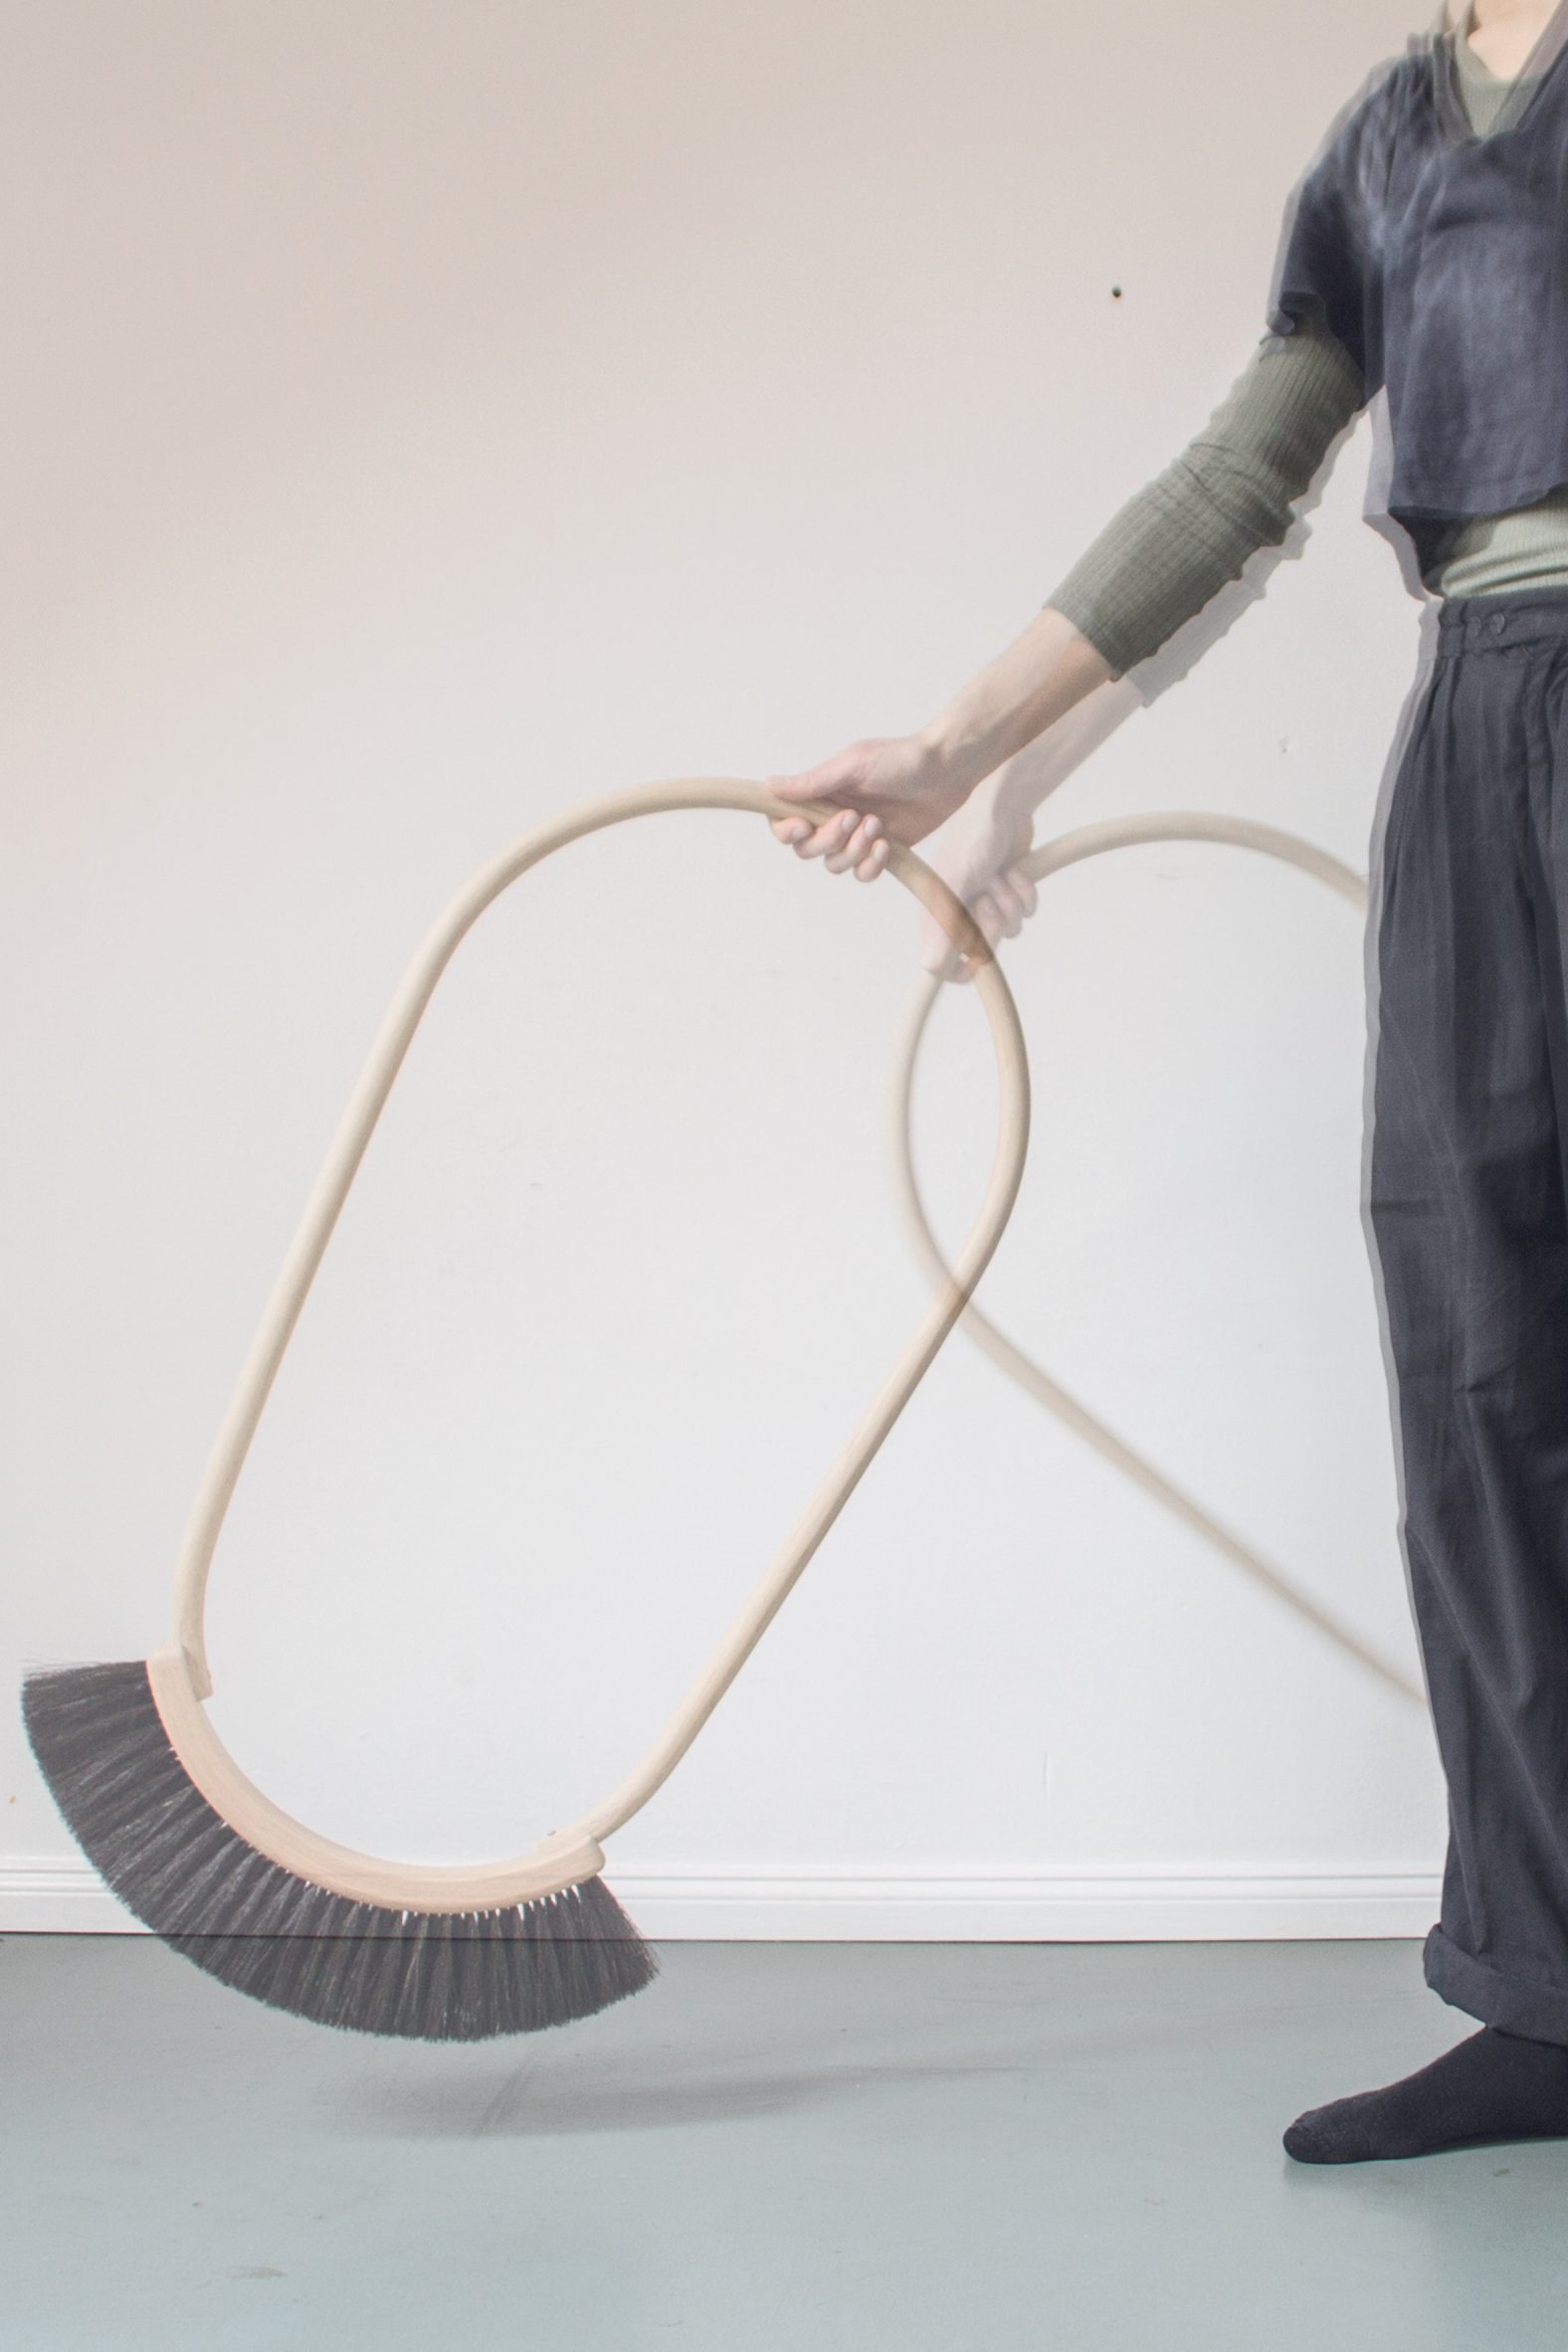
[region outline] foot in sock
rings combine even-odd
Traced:
[[[1291,2158],[1308,2163],[1340,2163],[1416,2156],[1470,2143],[1525,2138],[1568,2137],[1568,2046],[1530,2040],[1486,2026],[1415,2073],[1385,2087],[1346,2097],[1303,2113],[1285,2131],[1282,2144]]]

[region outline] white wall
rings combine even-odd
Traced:
[[[1206,418],[1256,342],[1284,200],[1335,107],[1410,25],[1394,0],[1326,0],[1314,11],[996,0],[51,0],[4,31],[8,268],[5,827],[5,1670],[153,1647],[190,1494],[283,1252],[399,972],[449,894],[502,844],[578,798],[678,773],[758,776],[926,719],[1026,623],[1093,531]],[[675,817],[597,837],[518,885],[461,951],[420,1034],[298,1328],[219,1546],[210,1616],[221,1732],[278,1801],[347,1843],[448,1860],[511,1849],[603,1795],[659,1727],[789,1527],[921,1310],[882,1158],[882,1072],[911,981],[912,903],[796,866],[753,819]],[[613,1844],[611,1879],[654,1933],[1421,1933],[1435,1913],[1442,1797],[1426,1717],[1302,1625],[1034,1406],[959,1336],[950,1342],[730,1697],[664,1793]],[[1305,878],[1231,850],[1175,846],[1106,858],[1057,879],[1006,964],[1028,1023],[1038,1109],[1025,1195],[979,1295],[1011,1334],[1285,1574],[1413,1674],[1383,1364],[1358,1207],[1364,1007],[1358,919]],[[1301,564],[1047,806],[1049,831],[1119,812],[1208,806],[1282,824],[1364,870],[1385,755],[1416,662],[1417,608],[1360,509],[1370,434],[1344,449]],[[984,1187],[992,1096],[979,1008],[958,991],[941,1005],[920,1094],[920,1165],[950,1241]],[[5,1709],[0,1925],[123,1924],[75,1856]]]

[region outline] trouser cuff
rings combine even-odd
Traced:
[[[1568,2045],[1568,1987],[1556,1988],[1499,1971],[1465,1951],[1435,1925],[1424,1942],[1423,1961],[1425,1981],[1443,2000],[1484,2023],[1526,2038]]]

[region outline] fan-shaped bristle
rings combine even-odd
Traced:
[[[112,1890],[147,1927],[209,1974],[251,1997],[323,2025],[413,2039],[470,2041],[548,2028],[593,2014],[647,1986],[657,1971],[653,1953],[600,1877],[542,1899],[479,1913],[401,1912],[326,1892],[260,1854],[224,1822],[194,1785],[163,1729],[142,1661],[49,1669],[27,1677],[23,1714],[35,1756],[69,1828]]]

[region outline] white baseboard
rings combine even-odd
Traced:
[[[1132,1874],[964,1876],[620,1874],[611,1869],[609,1883],[643,1931],[653,1940],[1048,1941],[1238,1940],[1423,1937],[1438,1915],[1440,1883],[1437,1873],[1153,1875]],[[42,1857],[0,1862],[0,1933],[105,1933],[142,1931],[84,1860],[71,1857]]]

